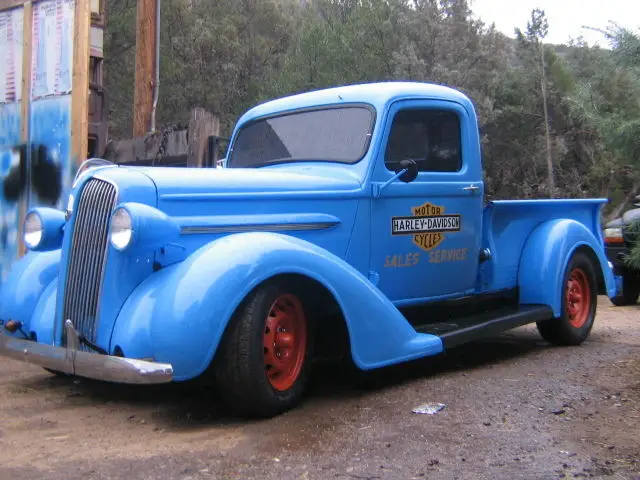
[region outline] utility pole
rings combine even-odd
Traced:
[[[134,95],[133,130],[133,137],[142,137],[152,129],[152,119],[154,115],[154,87],[156,87],[156,80],[157,24],[158,4],[157,0],[138,0],[137,5],[136,36],[136,61]]]

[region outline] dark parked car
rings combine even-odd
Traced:
[[[607,223],[604,232],[606,256],[613,265],[616,278],[621,284],[618,295],[610,300],[617,306],[636,304],[640,295],[640,270],[627,264],[626,260],[632,248],[637,244],[640,239],[640,195],[635,198],[632,209],[625,212],[622,216]]]

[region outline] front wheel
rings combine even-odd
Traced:
[[[558,345],[578,345],[585,341],[589,335],[595,319],[597,302],[597,283],[593,263],[587,255],[581,252],[576,252],[569,262],[562,286],[562,312],[559,318],[542,321],[537,323],[538,330],[543,338],[550,343]]]
[[[270,417],[291,409],[299,403],[304,393],[307,381],[311,339],[307,313],[294,284],[282,280],[272,280],[260,286],[248,296],[231,320],[216,356],[216,382],[222,397],[229,406],[240,413],[251,416]]]

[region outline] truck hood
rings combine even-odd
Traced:
[[[193,199],[197,197],[241,196],[264,195],[282,193],[309,192],[356,192],[362,187],[356,175],[345,168],[309,166],[298,166],[286,168],[216,169],[148,168],[141,169],[156,185],[159,196],[159,204],[163,199],[176,198],[187,196]]]

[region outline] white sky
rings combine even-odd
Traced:
[[[544,10],[549,23],[549,34],[545,40],[550,43],[567,43],[570,37],[576,38],[582,35],[589,44],[593,45],[597,42],[603,47],[609,47],[603,35],[597,32],[582,28],[583,25],[604,29],[609,25],[608,21],[613,21],[624,27],[636,30],[640,29],[640,0],[470,0],[471,10],[487,24],[495,22],[496,28],[508,36],[513,37],[514,28],[518,27],[524,31],[532,9],[539,8]]]

